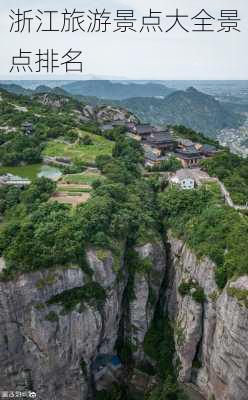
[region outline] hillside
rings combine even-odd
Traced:
[[[35,90],[25,89],[18,85],[14,84],[1,84],[0,88],[15,94],[31,96],[43,95],[47,94],[69,98],[78,103],[82,103],[90,105],[94,107],[108,106],[116,106],[120,108],[125,108],[136,115],[141,121],[151,123],[155,125],[183,125],[212,137],[216,138],[219,131],[226,128],[230,129],[239,127],[245,122],[245,116],[241,114],[246,110],[246,105],[234,104],[218,101],[212,96],[203,93],[191,87],[184,91],[173,91],[162,84],[154,83],[139,84],[137,83],[115,83],[108,81],[79,81],[77,82],[71,82],[52,88],[45,85],[38,86]]]
[[[171,94],[164,99],[136,98],[125,100],[121,104],[137,115],[141,120],[155,124],[180,124],[211,136],[216,137],[216,131],[226,127],[235,128],[242,124],[244,118],[238,114],[226,109],[224,105],[218,101],[213,97],[200,92],[193,88],[189,88],[185,91],[178,91]]]

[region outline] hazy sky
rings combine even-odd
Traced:
[[[247,50],[248,32],[248,0],[119,0],[39,0],[1,0],[0,17],[0,75],[9,79],[13,78],[17,79],[18,75],[9,74],[12,56],[17,55],[19,49],[35,52],[39,49],[55,48],[59,53],[64,53],[71,48],[82,51],[84,55],[84,73],[89,74],[122,77],[133,79],[248,79],[248,54]],[[11,22],[9,15],[11,9],[16,11],[18,7],[22,10],[58,10],[63,12],[66,7],[71,12],[74,8],[81,10],[96,9],[114,11],[118,9],[134,9],[137,20],[148,13],[150,8],[154,11],[162,11],[163,15],[174,14],[177,7],[182,14],[187,14],[193,17],[203,8],[218,19],[220,15],[220,10],[228,10],[238,9],[241,20],[240,25],[241,33],[236,32],[228,33],[198,33],[192,32],[186,33],[178,28],[168,33],[99,33],[89,34],[81,32],[73,33],[48,33],[42,32],[30,34],[9,33]],[[185,25],[191,27],[193,23],[186,19]],[[164,19],[163,25],[172,21]],[[33,79],[39,78],[38,74],[33,74]],[[66,78],[66,74],[62,78]]]

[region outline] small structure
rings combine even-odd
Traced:
[[[0,186],[10,186],[23,187],[27,186],[31,184],[31,181],[28,179],[13,175],[9,173],[7,173],[5,174],[0,176]]]
[[[188,190],[189,189],[194,189],[195,185],[195,183],[193,179],[189,177],[185,178],[180,181],[181,188],[184,189]]]
[[[170,177],[169,181],[173,184],[181,185],[180,186],[181,188],[185,190],[191,190],[195,188],[196,184],[195,180],[193,176],[190,172],[190,170],[186,171],[185,169],[180,169],[182,170],[179,170],[174,174]]]
[[[141,125],[137,125],[132,129],[132,133],[134,133],[139,139],[140,140],[144,141],[145,140],[154,132],[154,128],[151,125],[147,124],[139,124]]]
[[[108,131],[113,129],[114,127],[112,123],[107,123],[101,126],[101,131],[104,132]]]
[[[119,357],[115,355],[105,354],[100,354],[92,364],[91,370],[93,375],[96,388],[99,391],[108,389],[114,382],[119,382],[122,372],[122,366],[121,361]]]
[[[177,140],[178,148],[185,148],[189,147],[194,146],[194,142],[190,141],[192,140],[182,138],[178,138]]]
[[[167,156],[161,156],[155,152],[147,148],[145,148],[144,157],[145,155],[145,165],[148,166],[152,167],[156,165],[159,165],[161,162],[169,160]]]
[[[147,139],[147,144],[153,148],[155,148],[159,150],[160,151],[160,155],[164,155],[166,152],[170,152],[175,150],[176,145],[176,141],[175,140],[172,136],[169,130],[164,130],[166,131],[161,131],[153,132]]]
[[[33,125],[31,123],[27,122],[26,122],[22,124],[22,128],[25,134],[28,135],[32,134],[33,132]]]
[[[191,146],[186,148],[180,149],[180,148],[176,150],[176,156],[179,161],[181,161],[182,164],[184,168],[193,168],[197,166],[198,166],[200,160],[203,158],[201,152],[198,150],[197,150],[195,146]]]
[[[200,150],[201,154],[206,157],[211,157],[218,153],[218,151],[216,147],[212,145],[205,144],[201,146],[199,150]]]

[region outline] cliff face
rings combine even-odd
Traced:
[[[92,395],[92,391],[97,384],[92,366],[99,355],[115,355],[115,348],[121,319],[123,319],[123,293],[128,281],[128,274],[124,261],[124,248],[119,259],[113,256],[110,251],[89,249],[86,255],[91,274],[87,274],[77,267],[65,268],[60,268],[21,275],[12,282],[0,282],[0,389],[5,390],[17,390],[32,389],[37,392],[39,399],[44,400],[70,399],[85,400]],[[164,275],[165,267],[165,256],[162,244],[158,245],[148,244],[137,249],[142,256],[151,256],[151,268],[149,274],[143,277],[142,284],[136,298],[131,307],[128,319],[132,321],[133,327],[138,324],[136,334],[132,333],[132,340],[141,343],[150,323],[156,304],[148,307],[145,288],[151,286],[155,288],[157,300],[161,279],[154,279],[157,271]],[[79,288],[93,287],[96,283],[101,290],[105,292],[105,300],[95,304],[98,293],[92,292],[92,300],[81,302],[77,300],[72,308],[68,308],[68,293],[71,300]],[[112,375],[107,377],[107,383],[116,378]],[[100,386],[104,387],[104,378]]]
[[[157,303],[159,299],[160,290],[166,271],[166,262],[164,246],[162,242],[157,244],[153,244],[149,243],[143,246],[136,247],[136,250],[141,260],[148,260],[151,266],[146,273],[136,273],[134,277],[133,289],[134,297],[130,302],[129,307],[129,330],[128,335],[133,346],[133,356],[137,362],[143,361],[144,357],[143,345],[144,339],[153,318]]]
[[[119,284],[113,266],[114,260],[111,254],[106,254],[103,261],[98,259],[95,251],[91,250],[86,254],[93,274],[91,279],[99,283],[106,291],[107,298],[103,307],[99,309],[92,304],[85,302],[82,309],[78,304],[71,312],[64,312],[59,304],[48,305],[47,302],[57,294],[65,293],[69,290],[86,286],[89,278],[80,268],[59,269],[22,275],[13,282],[1,283],[0,294],[0,326],[1,336],[0,348],[1,368],[0,387],[5,389],[12,388],[33,388],[39,395],[41,399],[46,399],[49,393],[49,399],[86,399],[89,391],[89,378],[91,361],[96,357],[99,352],[113,352],[121,312],[120,307],[123,289],[123,284]],[[121,259],[119,267],[123,267]]]
[[[195,383],[207,399],[226,400],[247,400],[248,386],[248,348],[247,344],[248,318],[247,300],[241,295],[248,290],[248,276],[241,277],[229,283],[222,293],[218,291],[214,278],[215,265],[208,259],[198,260],[194,253],[181,241],[169,234],[168,243],[170,250],[170,269],[167,264],[165,248],[162,242],[149,243],[136,247],[137,262],[144,267],[131,272],[127,265],[124,244],[118,258],[109,251],[90,248],[86,253],[90,274],[77,267],[60,268],[20,275],[14,281],[0,282],[0,389],[5,390],[12,388],[16,390],[32,389],[37,392],[39,399],[63,400],[72,399],[85,400],[94,397],[94,389],[101,390],[120,378],[120,370],[96,368],[99,357],[116,354],[116,344],[120,339],[120,333],[132,345],[133,359],[137,365],[147,359],[143,347],[144,338],[151,324],[158,302],[165,295],[167,309],[174,328],[176,350],[175,361],[179,367],[179,380],[184,383]],[[165,293],[163,283],[166,276],[169,283]],[[132,285],[132,295],[127,296],[130,281]]]
[[[248,276],[242,277],[228,284],[221,294],[218,292],[214,278],[215,265],[207,258],[198,260],[194,253],[190,251],[183,242],[169,235],[172,265],[168,304],[170,315],[175,324],[175,331],[176,351],[180,366],[179,379],[183,382],[193,382],[200,388],[207,399],[212,399],[213,394],[217,400],[247,400],[248,386],[248,345],[247,341],[248,325],[248,306],[239,294],[248,289]],[[194,299],[194,287],[189,293],[181,295],[178,289],[183,282],[191,282],[192,286],[203,289],[205,299],[199,302]]]

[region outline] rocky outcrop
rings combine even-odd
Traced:
[[[123,245],[119,252],[119,257],[106,250],[89,248],[86,254],[88,270],[72,266],[68,268],[57,268],[20,275],[14,280],[0,283],[0,390],[22,390],[31,389],[37,392],[39,400],[55,400],[59,399],[68,400],[73,398],[83,400],[90,399],[97,381],[94,385],[94,377],[99,375],[99,371],[93,371],[96,359],[100,356],[116,354],[116,344],[121,320],[123,316],[123,295],[128,279],[128,272],[124,262],[125,249]],[[141,255],[151,257],[150,271],[148,280],[149,286],[154,288],[157,301],[161,279],[155,276],[165,268],[164,250],[162,243],[157,245],[148,244],[138,249]],[[139,318],[144,318],[141,331],[136,337],[143,338],[149,326],[154,310],[149,307],[147,297],[146,302],[146,315],[131,312],[131,318],[134,324],[139,322]],[[106,375],[106,383],[101,370],[101,387],[108,383],[112,373]],[[104,301],[98,302],[96,288],[105,294]],[[87,297],[82,291],[78,299],[78,290],[86,289]],[[110,366],[105,369],[116,371],[116,366]],[[137,302],[132,311],[138,307]]]
[[[21,275],[14,281],[0,284],[0,388],[6,390],[32,389],[36,391],[40,399],[86,399],[89,393],[90,371],[91,363],[100,352],[113,353],[121,312],[120,307],[124,285],[120,284],[113,267],[114,259],[109,252],[103,260],[97,258],[97,252],[90,249],[87,253],[88,264],[92,273],[91,277],[78,268],[57,269]],[[79,304],[72,310],[65,312],[60,304],[47,304],[48,301],[56,295],[87,285],[89,281],[95,281],[106,290],[106,300],[101,310],[90,303]],[[119,269],[123,269],[122,260],[119,260]]]
[[[154,317],[157,305],[163,306],[164,301],[174,328],[176,350],[175,365],[179,370],[179,380],[183,383],[194,383],[208,400],[247,400],[248,386],[248,348],[247,343],[248,321],[248,275],[229,282],[222,292],[218,290],[214,277],[215,264],[206,258],[199,259],[183,242],[168,234],[168,252],[160,240],[135,247],[137,265],[129,266],[124,242],[115,254],[108,250],[89,248],[86,252],[87,266],[83,270],[75,266],[45,270],[17,276],[14,280],[0,283],[0,390],[35,390],[39,399],[87,400],[91,398],[95,388],[106,388],[115,380],[119,381],[124,370],[120,360],[116,355],[116,344],[123,340],[131,344],[136,369],[151,361],[145,354],[143,347],[144,339]],[[136,370],[134,383],[142,378]],[[4,260],[0,258],[0,269],[5,270]]]
[[[206,258],[198,259],[194,253],[180,240],[174,238],[172,234],[169,234],[168,241],[170,245],[171,259],[171,282],[168,294],[168,305],[170,318],[174,320],[175,331],[176,351],[179,362],[179,379],[183,382],[193,382],[200,388],[206,399],[227,400],[247,400],[248,386],[248,344],[247,340],[248,322],[247,296],[248,292],[248,277],[244,276],[228,284],[221,294],[218,290],[214,278],[215,264]],[[180,285],[186,282],[191,284],[193,288],[186,294],[180,294]],[[194,295],[194,287],[201,288],[204,293],[204,299],[196,301]]]
[[[78,114],[79,119],[85,122],[95,120],[97,123],[102,124],[109,122],[109,121],[114,122],[133,123],[137,124],[139,121],[136,116],[124,108],[104,105],[98,106],[88,105],[81,107],[80,111],[75,109],[75,114]]]
[[[135,115],[123,108],[110,106],[100,106],[102,107],[98,107],[95,109],[96,117],[97,121],[101,123],[103,122],[114,121],[122,121],[128,123],[137,123],[139,122],[137,118]]]
[[[153,318],[157,303],[159,299],[160,290],[166,271],[166,257],[163,242],[157,243],[149,243],[143,246],[137,247],[135,249],[141,260],[147,262],[147,267],[143,270],[135,273],[134,277],[133,288],[134,298],[130,301],[129,308],[129,318],[130,328],[129,335],[131,342],[133,345],[133,356],[136,361],[142,361],[144,357],[143,346],[144,339]]]

